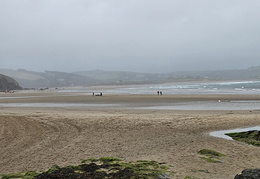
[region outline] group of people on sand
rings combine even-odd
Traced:
[[[101,91],[99,94],[95,94],[93,91],[93,96],[102,96],[103,95]],[[162,95],[162,91],[157,91],[157,95]]]
[[[162,95],[162,91],[157,91],[157,95]]]
[[[93,96],[102,96],[103,95],[102,92],[98,94],[95,94],[93,91]]]

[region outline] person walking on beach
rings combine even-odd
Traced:
[[[160,95],[162,95],[162,91],[160,91]]]

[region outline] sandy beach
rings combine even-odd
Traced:
[[[260,110],[166,110],[143,108],[154,106],[168,106],[180,102],[194,102],[199,101],[212,102],[239,100],[260,100],[260,95],[164,95],[160,96],[152,95],[111,94],[100,97],[88,94],[45,92],[25,92],[10,94],[0,93],[0,174],[36,170],[40,171],[48,169],[54,164],[62,166],[79,164],[84,159],[108,156],[121,158],[127,161],[146,160],[153,160],[168,164],[175,173],[171,178],[182,179],[186,176],[192,176],[207,179],[230,179],[246,168],[260,168],[260,150],[256,147],[231,140],[210,136],[209,133],[213,131],[256,126],[260,126]],[[225,154],[220,163],[211,163],[201,159],[198,153],[202,149],[211,149]],[[36,106],[24,105],[20,104],[32,104]],[[56,106],[48,106],[48,104],[56,104]]]

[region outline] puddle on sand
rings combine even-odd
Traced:
[[[224,134],[229,133],[243,132],[253,130],[260,130],[260,126],[253,126],[255,127],[244,128],[240,128],[228,130],[219,131],[215,131],[210,133],[211,136],[222,138],[229,140],[233,140],[232,138]]]

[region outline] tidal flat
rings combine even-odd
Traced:
[[[140,160],[153,161],[166,164],[175,175],[171,178],[182,179],[188,176],[200,178],[209,178],[213,179],[226,178],[232,178],[246,168],[255,168],[259,166],[260,153],[259,148],[231,140],[227,140],[209,135],[209,132],[254,126],[260,126],[260,111],[244,109],[236,110],[177,110],[143,109],[142,107],[167,105],[178,102],[182,102],[240,100],[260,100],[260,96],[256,95],[166,95],[161,96],[138,94],[105,94],[101,97],[97,96],[77,94],[70,95],[53,92],[25,92],[10,94],[0,94],[1,97],[10,97],[0,99],[0,104],[22,103],[29,105],[35,103],[79,104],[77,107],[46,107],[0,106],[0,174],[33,171],[45,171],[55,164],[61,166],[78,165],[82,159],[108,157],[121,158],[126,161],[136,161]],[[202,159],[198,152],[203,149],[214,150],[225,155],[220,162],[212,163]],[[32,98],[12,98],[25,96],[37,96]],[[120,106],[108,106],[117,103]],[[80,106],[82,104],[93,104],[93,106],[86,105]],[[99,106],[99,104],[109,104],[106,106]]]

